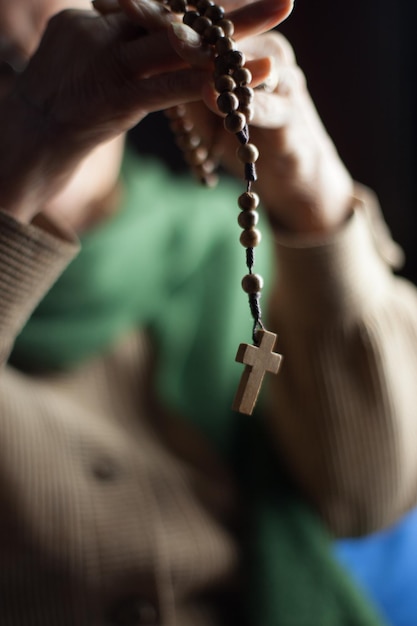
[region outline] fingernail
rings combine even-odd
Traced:
[[[195,31],[186,25],[182,23],[175,22],[171,24],[174,35],[183,43],[196,47],[201,45],[202,41],[200,35]]]

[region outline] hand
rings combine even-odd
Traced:
[[[99,16],[90,11],[65,11],[55,16],[49,23],[39,46],[25,70],[16,80],[13,90],[0,104],[2,131],[2,151],[0,157],[0,205],[22,219],[30,219],[69,181],[79,162],[100,144],[121,134],[152,110],[194,97],[198,97],[201,89],[202,71],[186,70],[177,73],[175,83],[166,72],[180,67],[183,62],[174,55],[166,33],[171,20],[166,10],[155,2],[143,1],[142,6],[143,27],[136,26],[122,13],[105,17]],[[152,34],[144,37],[144,27]],[[24,149],[25,159],[20,158]]]
[[[25,70],[17,79],[12,93],[0,103],[0,112],[4,127],[2,153],[0,157],[0,205],[20,219],[29,220],[68,184],[78,164],[100,144],[121,135],[151,111],[166,108],[181,102],[201,99],[201,88],[208,80],[208,50],[191,42],[181,42],[182,58],[174,53],[172,41],[179,42],[170,32],[172,16],[162,5],[150,0],[120,0],[121,11],[99,16],[89,11],[64,11],[50,20],[39,46]],[[282,0],[281,4],[270,0],[261,0],[251,10],[245,7],[234,13],[237,30],[249,34],[273,25],[290,8],[291,0]],[[184,60],[190,49],[199,69],[188,68]],[[21,154],[24,145],[25,158],[22,163]]]
[[[260,195],[274,226],[283,230],[296,233],[325,233],[337,227],[346,219],[351,209],[353,183],[321,122],[308,92],[304,75],[296,64],[292,48],[283,36],[275,32],[250,38],[239,42],[239,47],[249,59],[258,59],[258,65],[248,63],[251,69],[255,68],[253,87],[263,81],[268,90],[255,89],[254,108],[255,114],[250,126],[250,140],[259,148],[260,156],[257,165],[259,180],[253,187]],[[205,141],[210,143],[214,134],[221,143],[224,165],[237,177],[242,178],[242,167],[235,155],[237,144],[235,137],[222,129],[216,119],[200,106],[193,105],[188,108]],[[205,86],[204,93],[206,104],[213,113],[217,112],[216,101],[217,95],[212,88]]]

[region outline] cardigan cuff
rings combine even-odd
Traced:
[[[79,252],[79,243],[75,236],[43,216],[39,216],[30,224],[23,224],[17,221],[6,212],[0,210],[0,336],[3,347],[12,342],[34,309],[68,264]]]
[[[402,259],[402,251],[391,239],[387,228],[378,212],[378,206],[370,191],[358,185],[353,203],[352,215],[340,229],[325,237],[321,236],[298,237],[278,234],[275,239],[278,262],[278,272],[271,312],[272,316],[278,311],[304,326],[326,324],[340,319],[357,318],[358,313],[377,304],[386,293],[392,279],[391,266],[400,266]]]

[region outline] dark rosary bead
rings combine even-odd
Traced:
[[[233,91],[236,86],[234,79],[229,75],[225,74],[216,78],[214,84],[215,88],[217,92],[222,93],[228,91]]]
[[[254,90],[251,88],[247,86],[239,86],[235,89],[235,93],[238,98],[240,103],[244,105],[248,105],[249,104],[253,101],[254,95]],[[233,77],[235,77],[235,73],[233,73]]]
[[[196,165],[194,169],[194,170],[199,177],[204,177],[213,173],[216,168],[216,164],[211,159],[207,159],[201,163]]]
[[[224,120],[224,125],[227,131],[233,133],[237,133],[243,130],[246,124],[246,118],[242,113],[238,112],[235,112],[228,114]]]
[[[230,67],[229,66],[226,59],[226,55],[222,55],[217,57],[216,57],[214,61],[214,71],[215,77],[216,77],[229,74]]]
[[[214,5],[214,2],[211,0],[198,0],[195,4],[197,11],[204,15],[205,11]]]
[[[224,8],[218,5],[212,5],[205,10],[204,15],[210,19],[215,23],[224,18],[224,14],[225,14]]]
[[[193,150],[187,151],[184,153],[184,157],[187,163],[193,166],[201,165],[208,157],[208,151],[205,147],[200,145]]]
[[[222,19],[217,22],[217,25],[221,27],[225,33],[226,37],[232,37],[234,33],[234,25],[232,21],[227,19]]]
[[[237,109],[239,105],[239,102],[236,96],[231,92],[226,91],[220,94],[217,99],[217,106],[220,112],[227,114],[231,113]]]
[[[260,275],[256,274],[248,274],[243,277],[241,284],[244,291],[249,294],[253,294],[258,293],[262,290],[263,286],[263,279]]]
[[[259,152],[257,148],[254,144],[248,143],[244,145],[240,145],[237,149],[236,153],[239,160],[244,163],[255,163],[259,156]]]
[[[243,230],[240,236],[240,242],[243,247],[248,248],[252,248],[258,246],[261,240],[261,234],[259,230],[255,228],[250,228],[252,229],[247,229]]]
[[[223,55],[230,51],[231,51],[235,50],[236,45],[233,39],[227,36],[224,36],[216,41],[215,46],[215,51],[216,51],[218,55]],[[224,34],[224,30],[222,29],[222,30]]]
[[[179,105],[172,107],[165,110],[165,115],[169,120],[181,118],[186,114],[186,107],[183,105]]]
[[[196,20],[196,19],[200,17],[199,13],[195,11],[189,11],[184,14],[183,19],[183,23],[189,26],[191,28]]]
[[[210,174],[204,174],[199,177],[198,178],[203,185],[209,188],[211,188],[216,187],[216,186],[218,182],[218,177],[216,174],[212,173]]]
[[[236,69],[233,73],[233,77],[238,85],[241,86],[245,86],[249,84],[252,80],[252,75],[249,69],[243,67]]]
[[[224,38],[224,33],[220,26],[212,25],[206,29],[203,34],[203,37],[206,43],[213,45],[220,39]]]
[[[170,124],[171,129],[176,135],[190,132],[193,128],[193,124],[191,120],[186,117],[180,117],[171,119]]]
[[[198,16],[194,21],[192,25],[192,27],[197,33],[201,34],[212,25],[212,21],[207,18],[203,16]]]
[[[248,191],[241,194],[238,199],[238,203],[239,207],[243,210],[252,210],[256,209],[259,205],[259,197],[256,193],[251,191]]]
[[[224,55],[224,59],[229,69],[234,70],[242,67],[245,63],[245,57],[244,53],[238,50],[233,50],[228,52]]]
[[[257,225],[259,218],[259,212],[252,210],[243,210],[238,216],[238,222],[239,226],[243,229],[249,229],[254,227]]]
[[[176,142],[178,146],[181,150],[186,151],[194,149],[199,146],[201,141],[199,136],[195,134],[189,133],[185,133],[182,135],[178,135],[176,138]]]

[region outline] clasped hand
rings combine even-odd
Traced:
[[[123,134],[151,112],[186,102],[201,133],[208,140],[222,122],[217,115],[211,77],[211,52],[188,27],[172,28],[172,22],[180,20],[155,0],[120,0],[116,2],[97,2],[97,7],[111,7],[101,13],[89,10],[69,10],[58,13],[49,21],[34,52],[30,51],[29,63],[0,102],[3,144],[0,156],[0,206],[25,222],[47,206],[59,212],[59,204],[74,205],[74,196],[82,205],[84,189],[88,188],[89,198],[102,195],[112,178],[107,172],[101,178],[96,165],[107,158],[117,177]],[[292,0],[262,0],[230,11],[239,46],[247,55],[254,80],[253,87],[265,82],[271,89],[256,91],[255,112],[250,135],[260,151],[258,190],[275,223],[291,231],[319,231],[337,223],[346,214],[351,191],[351,182],[316,114],[289,44],[276,33],[261,35],[284,19],[290,11]],[[221,133],[224,164],[233,172],[236,166],[235,158],[236,140],[226,133]],[[55,10],[75,3],[63,0],[43,0],[44,6],[52,4]],[[13,9],[24,8],[33,0],[18,0]]]

